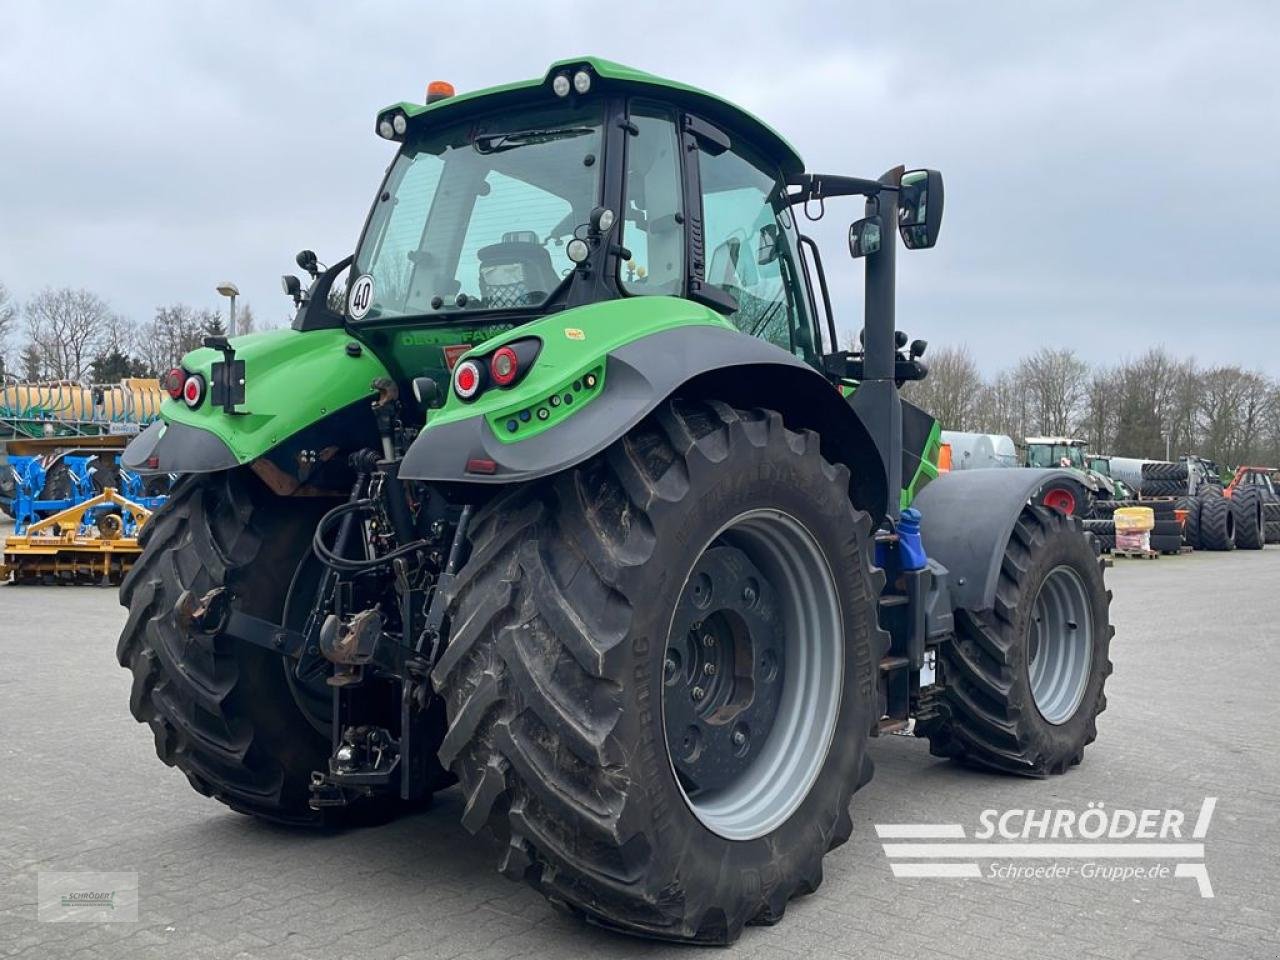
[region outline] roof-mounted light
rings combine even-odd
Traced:
[[[446,81],[436,80],[430,82],[427,87],[425,102],[429,104],[455,96],[455,89],[453,85]]]
[[[403,136],[407,129],[407,117],[402,113],[396,113],[392,119],[392,126],[396,135]]]
[[[568,73],[560,73],[553,78],[552,85],[553,91],[557,97],[567,97],[573,87]]]
[[[573,88],[578,94],[583,95],[589,92],[592,82],[590,74],[584,69],[580,69],[573,75]]]
[[[389,119],[384,117],[378,121],[377,130],[379,136],[389,140],[394,139],[395,133],[392,123]]]

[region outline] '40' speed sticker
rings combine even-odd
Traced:
[[[368,312],[372,304],[374,281],[370,274],[361,275],[353,284],[349,294],[349,313],[352,318],[358,320],[363,318]]]

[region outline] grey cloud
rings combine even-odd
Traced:
[[[947,176],[947,216],[939,248],[900,259],[900,326],[936,342],[967,341],[992,369],[1041,344],[1074,346],[1092,361],[1137,352],[1160,341],[1209,362],[1235,360],[1280,374],[1280,278],[1275,210],[1280,209],[1280,8],[1268,3],[770,3],[744,0],[735,3],[614,5],[362,3],[338,5],[232,4],[8,4],[0,53],[0,278],[21,298],[48,284],[84,284],[135,318],[174,298],[216,307],[215,281],[233,277],[261,317],[286,315],[276,280],[304,245],[334,260],[351,249],[390,152],[371,130],[377,108],[400,99],[418,99],[428,79],[447,78],[463,89],[541,74],[554,59],[589,51],[693,83],[733,99],[780,128],[816,170],[875,175],[897,162],[940,167]],[[844,231],[858,207],[844,200],[809,228],[824,246],[842,328],[855,329],[860,306],[857,270],[844,255]]]

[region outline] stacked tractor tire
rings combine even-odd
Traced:
[[[1264,543],[1269,544],[1280,543],[1280,495],[1269,493],[1264,493],[1263,502],[1264,530]]]
[[[1155,522],[1150,538],[1151,550],[1161,553],[1178,553],[1183,545],[1183,531],[1174,512],[1180,508],[1180,502],[1172,498],[1152,500],[1099,500],[1094,503],[1093,518],[1083,521],[1084,529],[1094,534],[1103,552],[1110,552],[1115,549],[1115,533],[1114,510],[1124,507],[1146,507],[1152,509]]]
[[[1183,544],[1204,551],[1227,551],[1235,549],[1261,549],[1265,544],[1280,543],[1280,497],[1257,485],[1237,485],[1229,498],[1215,478],[1207,481],[1191,473],[1186,462],[1150,462],[1142,465],[1140,500],[1097,500],[1093,506],[1093,517],[1084,521],[1085,529],[1094,534],[1105,553],[1115,549],[1114,511],[1121,507],[1148,507],[1154,512],[1155,525],[1150,538],[1151,550],[1162,553],[1177,553]],[[1177,511],[1186,511],[1185,522],[1179,523]]]
[[[1141,465],[1141,482],[1139,493],[1145,498],[1186,496],[1189,491],[1189,478],[1188,467],[1185,462],[1150,462]]]

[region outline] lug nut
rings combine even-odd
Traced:
[[[731,739],[734,745],[739,747],[744,745],[747,740],[747,736],[741,729],[733,731]]]
[[[669,680],[674,677],[677,670],[677,665],[673,658],[667,658],[664,663],[664,670],[665,678]]]
[[[705,696],[705,692],[701,686],[695,686],[692,690],[691,694],[694,701],[701,701]]]
[[[708,676],[714,676],[716,673],[716,666],[711,663],[705,663],[703,669],[703,673]]]
[[[716,640],[714,636],[708,633],[703,636],[702,640],[704,647],[710,648],[715,646]]]
[[[753,605],[756,601],[758,597],[757,591],[752,586],[748,586],[743,590],[742,597],[744,602],[748,605]]]

